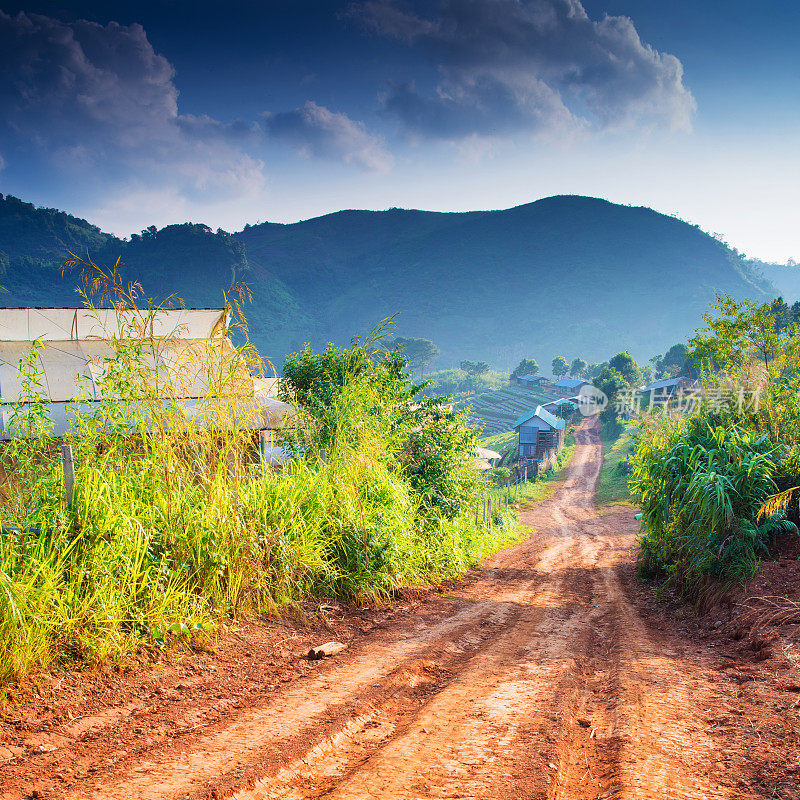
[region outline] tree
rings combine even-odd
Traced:
[[[610,359],[609,363],[609,367],[620,375],[625,380],[628,385],[632,385],[641,381],[641,371],[636,362],[629,353],[626,351],[617,354]]]
[[[430,340],[422,338],[415,338],[397,337],[386,345],[392,349],[401,348],[412,369],[419,369],[423,375],[425,369],[440,353],[439,348]]]
[[[792,311],[782,297],[778,297],[770,303],[770,310],[775,318],[775,322],[776,332],[785,331],[793,325],[794,321]]]
[[[539,364],[533,359],[523,358],[511,374],[510,377],[513,379],[517,378],[521,376],[530,374],[535,376],[539,371]]]
[[[706,385],[716,385],[733,398],[737,391],[747,396],[748,412],[758,418],[759,427],[766,429],[774,442],[779,435],[785,441],[800,443],[800,350],[800,327],[780,328],[770,303],[758,304],[748,300],[740,302],[727,295],[720,295],[712,308],[717,317],[710,312],[704,315],[706,327],[699,330],[690,342],[690,356],[702,372]]]
[[[657,367],[656,374],[658,378],[672,378],[687,374],[688,347],[683,342],[672,346],[658,362]]]
[[[604,367],[608,365],[608,362],[596,363],[598,362],[593,362],[588,364],[585,370],[585,377],[592,379],[598,376]]]
[[[460,369],[469,374],[475,376],[482,375],[489,371],[490,366],[487,362],[479,361],[481,362],[476,362],[465,360],[460,362]]]
[[[600,414],[600,419],[610,434],[615,435],[621,431],[621,425],[619,421],[617,401],[619,393],[628,387],[628,381],[616,370],[610,366],[605,366],[593,381],[594,386],[600,389],[608,399],[608,405]]]
[[[585,371],[587,367],[587,362],[579,358],[575,358],[572,362],[570,366],[570,375],[573,377],[584,377]]]
[[[566,375],[569,369],[569,365],[565,358],[560,356],[553,359],[551,363],[552,372],[555,377],[562,377]]]

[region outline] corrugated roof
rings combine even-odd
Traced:
[[[568,388],[573,389],[580,387],[581,385],[589,383],[587,380],[579,378],[560,378],[555,384],[556,387]]]
[[[557,417],[540,405],[534,411],[526,413],[516,420],[514,424],[514,430],[534,417],[538,417],[547,423],[551,427],[558,430],[565,430],[565,421]]]
[[[547,378],[540,375],[528,374],[519,377],[518,380],[547,380]]]
[[[571,402],[576,398],[559,398],[559,399],[542,404],[546,408],[549,406],[573,405],[575,403]]]
[[[35,367],[54,423],[54,435],[59,436],[74,428],[74,418],[89,412],[104,400],[104,372],[114,360],[119,345],[113,340],[141,341],[139,380],[156,405],[161,402],[172,420],[175,409],[181,409],[188,421],[211,425],[233,422],[247,428],[278,427],[292,407],[276,399],[276,379],[263,379],[252,376],[246,362],[227,337],[226,309],[186,309],[118,312],[114,309],[35,308],[19,309],[4,308],[0,310],[0,439],[15,435],[10,428],[12,405],[24,399],[19,372],[20,361],[31,353],[37,339]],[[126,399],[113,398],[125,407]]]
[[[650,391],[665,388],[669,388],[677,386],[683,383],[690,382],[689,378],[685,376],[680,376],[676,378],[666,379],[656,381],[645,387],[640,391]]]

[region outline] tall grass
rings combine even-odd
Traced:
[[[714,579],[723,586],[745,581],[755,574],[770,537],[777,532],[797,530],[780,509],[766,516],[758,512],[776,490],[775,476],[785,455],[783,448],[753,429],[730,422],[723,424],[703,413],[686,418],[658,415],[641,420],[630,482],[632,496],[642,509],[643,534],[640,539],[639,571],[646,578],[662,574],[691,596],[701,589],[705,579]]]
[[[13,425],[20,435],[2,450],[2,535],[0,539],[0,681],[13,680],[38,665],[60,662],[83,663],[118,657],[134,648],[162,648],[176,638],[203,635],[222,612],[233,615],[270,611],[310,595],[334,593],[357,600],[381,599],[403,584],[437,581],[458,574],[509,540],[508,531],[476,525],[473,513],[481,482],[471,467],[474,438],[456,417],[428,400],[449,435],[456,430],[461,438],[448,450],[436,449],[436,436],[414,421],[420,408],[387,392],[370,371],[353,368],[343,374],[340,387],[317,416],[301,403],[286,443],[294,445],[295,459],[279,471],[260,464],[249,420],[257,412],[243,387],[254,365],[251,347],[233,348],[224,337],[200,353],[194,346],[174,356],[167,371],[160,353],[175,344],[146,334],[159,308],[136,309],[134,292],[118,287],[112,299],[119,313],[117,330],[104,339],[108,352],[99,365],[104,402],[78,418],[66,439],[75,451],[75,491],[72,505],[65,500],[59,444],[53,437],[37,348],[19,365],[24,392],[14,408]],[[204,376],[202,409],[181,399],[180,375]],[[364,353],[355,353],[353,363],[364,365]]]

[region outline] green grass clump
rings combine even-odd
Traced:
[[[775,477],[784,454],[782,446],[770,440],[768,436],[732,421],[724,422],[703,413],[687,417],[656,416],[640,421],[630,481],[632,498],[641,507],[643,532],[640,538],[639,572],[642,577],[664,576],[688,595],[696,595],[710,578],[723,586],[744,583],[756,573],[762,556],[767,554],[767,542],[777,532],[798,530],[781,511],[763,515],[760,510],[776,492]]]
[[[20,366],[23,395],[15,407],[11,425],[24,434],[2,450],[0,501],[3,529],[0,538],[0,683],[15,679],[38,665],[93,663],[143,647],[156,650],[175,640],[204,636],[221,613],[234,615],[267,612],[313,595],[333,593],[356,601],[380,601],[402,585],[436,582],[457,575],[514,538],[506,527],[477,525],[474,512],[483,487],[474,465],[475,437],[464,416],[434,398],[416,399],[401,356],[357,341],[350,350],[302,355],[286,367],[304,393],[296,398],[297,413],[283,440],[295,457],[279,472],[258,463],[254,435],[244,423],[252,410],[239,390],[250,374],[249,351],[219,339],[216,351],[200,355],[187,371],[193,379],[206,368],[209,383],[199,394],[209,400],[201,416],[190,416],[178,393],[165,386],[180,370],[153,375],[156,350],[166,344],[145,336],[152,313],[119,302],[121,322],[135,320],[137,328],[108,338],[109,355],[101,364],[103,401],[66,438],[75,452],[75,491],[72,504],[65,501],[59,442],[49,435],[52,429],[36,347]]]
[[[620,431],[607,432],[604,428],[601,432],[601,438],[603,442],[603,465],[597,482],[595,499],[598,506],[602,507],[613,504],[630,503],[630,491],[628,485],[628,480],[630,473],[629,459],[635,449],[631,436],[631,428],[625,428]]]
[[[500,453],[504,458],[516,452],[518,445],[518,435],[516,431],[511,430],[504,432],[489,436],[482,437],[479,441],[480,446]]]

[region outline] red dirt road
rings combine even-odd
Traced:
[[[93,738],[85,739],[77,722],[34,747],[10,749],[12,756],[0,770],[7,797],[124,798],[232,797],[241,800],[324,797],[338,800],[444,798],[545,798],[556,800],[689,798],[800,797],[800,752],[794,658],[771,664],[674,608],[658,607],[632,579],[631,552],[637,527],[630,507],[599,515],[592,492],[601,465],[601,444],[589,421],[577,433],[579,445],[566,479],[553,497],[522,516],[533,532],[525,542],[502,552],[461,583],[366,632],[352,636],[348,651],[324,663],[303,663],[291,680],[265,691],[250,687],[247,702],[231,703],[234,690],[201,676],[196,695],[186,681],[159,703],[129,697],[90,717]],[[178,690],[185,692],[177,714],[163,707]],[[205,723],[214,698],[228,710]],[[243,676],[256,669],[246,661],[237,663]],[[771,678],[780,670],[784,691]],[[762,681],[753,691],[740,688],[753,681]]]

